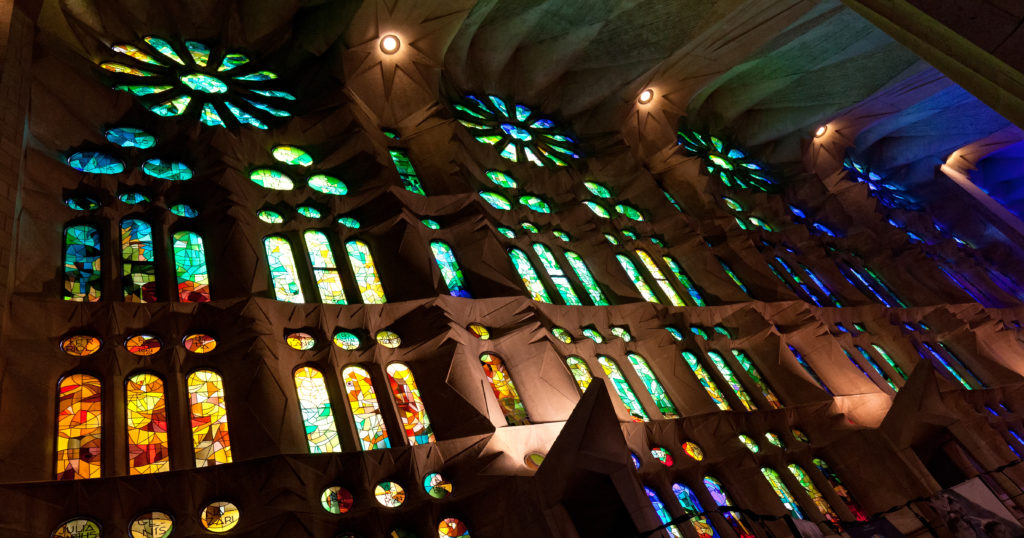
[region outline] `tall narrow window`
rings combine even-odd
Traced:
[[[818,306],[823,306],[820,300],[817,296],[803,280],[784,259],[776,255],[774,259],[800,288],[804,292],[805,296]],[[777,274],[784,283],[786,282],[782,276]]]
[[[400,363],[390,363],[386,369],[392,390],[406,435],[410,445],[419,445],[434,442],[435,438],[430,421],[415,380],[411,371],[408,367]]]
[[[357,432],[363,450],[391,448],[390,442],[369,373],[363,368],[356,366],[349,366],[343,370],[342,374]]]
[[[566,305],[581,305],[582,303],[573,289],[570,282],[555,258],[553,253],[547,246],[540,243],[533,243],[532,246],[534,250],[562,298]]]
[[[720,536],[705,516],[701,515],[704,511],[694,491],[688,487],[681,484],[677,483],[672,486],[673,492],[684,511],[691,518],[690,522],[694,530],[697,534],[699,538],[720,538]]]
[[[305,300],[301,286],[291,246],[287,239],[279,236],[269,236],[264,239],[265,246],[275,298],[280,301],[296,303],[303,303]]]
[[[469,298],[471,296],[466,287],[464,276],[451,248],[447,243],[440,241],[432,241],[430,245],[433,255],[440,271],[442,277],[449,291],[452,296]]]
[[[94,302],[100,300],[102,284],[101,275],[101,246],[100,235],[95,227],[86,225],[73,225],[66,228],[64,234],[64,269],[65,277],[63,297],[67,300],[82,302]]]
[[[581,393],[585,392],[587,388],[592,381],[592,375],[586,363],[579,356],[568,356],[565,360],[570,372],[579,388]]]
[[[598,361],[601,366],[603,371],[612,382],[616,392],[634,422],[645,422],[650,420],[650,419],[630,385],[614,360],[606,356],[598,356]]]
[[[643,278],[641,274],[631,259],[622,254],[616,254],[616,258],[644,300],[654,303],[660,303],[660,301],[654,293],[648,284]]]
[[[645,492],[659,520],[663,524],[668,524],[672,519],[672,517],[655,491],[649,487],[645,487]],[[668,525],[665,529],[672,538],[683,538],[683,535],[676,525]]]
[[[964,372],[981,388],[985,388],[988,386],[945,344],[942,342],[937,342],[939,349],[943,352]],[[925,342],[925,346],[930,346]]]
[[[381,281],[368,246],[362,241],[354,240],[346,243],[346,248],[351,266],[364,304],[383,304],[387,302]]]
[[[762,467],[761,471],[763,475],[769,483],[781,502],[789,512],[792,517],[799,519],[804,519],[804,516],[797,503],[777,472],[769,467]]]
[[[318,370],[311,367],[301,367],[295,371],[293,376],[301,415],[304,423],[305,433],[310,453],[326,453],[342,451],[330,400],[323,374]]]
[[[641,249],[636,249],[635,252],[645,267],[665,294],[671,304],[675,306],[685,306],[685,303],[676,291],[671,285],[653,259],[647,252]]]
[[[686,351],[682,351],[683,358],[707,393],[719,409],[724,411],[732,409],[724,395],[719,389],[715,383],[693,353]]]
[[[157,301],[154,244],[151,225],[146,222],[138,219],[126,219],[121,221],[122,273],[122,284],[125,300],[129,302],[141,302],[145,303]]]
[[[704,476],[703,483],[718,507],[723,508],[731,508],[733,504],[722,484],[716,479],[710,476]],[[722,515],[740,538],[756,538],[755,534],[747,525],[744,519],[740,513],[732,511],[723,511]]]
[[[336,260],[328,238],[323,232],[315,230],[309,230],[304,233],[304,239],[316,282],[322,302],[328,304],[343,304],[347,303],[340,274],[337,268]]]
[[[738,380],[730,367],[722,356],[716,351],[708,349],[707,354],[716,368],[725,380],[747,410],[752,411],[758,408]]]
[[[591,300],[594,305],[607,305],[609,304],[600,287],[596,280],[583,260],[577,253],[568,250],[564,252],[565,256],[573,270],[586,289]]]
[[[84,374],[72,374],[61,379],[58,389],[59,398],[57,423],[56,480],[67,480],[97,478],[101,476],[101,432],[102,416],[101,383],[97,378]]]
[[[178,287],[178,297],[181,302],[209,302],[211,298],[209,287],[209,277],[203,241],[198,234],[188,231],[181,231],[173,234],[172,240]]]
[[[139,373],[128,378],[126,388],[127,437],[128,445],[128,464],[131,475],[170,471],[168,444],[168,427],[165,401],[164,382],[160,377],[147,373]]]
[[[836,493],[844,502],[857,521],[868,521],[868,516],[865,511],[854,498],[844,485],[839,476],[829,467],[825,461],[819,458],[816,458],[811,461],[822,473],[830,485]]]
[[[840,521],[839,517],[832,509],[827,501],[816,487],[806,472],[799,466],[795,464],[791,464],[787,466],[791,473],[797,480],[801,486],[821,513],[828,521],[834,525],[838,525]]]
[[[940,354],[927,342],[922,342],[921,345],[936,359],[937,359],[947,372],[952,376],[963,386],[968,390],[973,390],[975,387],[970,384],[957,370],[953,368],[947,360]],[[926,360],[930,360],[922,353],[919,349],[919,354]]]
[[[515,267],[532,299],[536,301],[548,303],[552,302],[548,293],[533,267],[528,256],[522,251],[511,247],[508,251],[510,257]]]
[[[232,462],[227,415],[222,378],[214,372],[206,370],[197,370],[188,376],[187,381],[191,414],[193,444],[197,468]]]
[[[741,350],[733,349],[732,353],[736,359],[773,408],[778,409],[782,408],[782,403],[767,383],[751,359]]]
[[[833,393],[816,372],[805,360],[796,348],[791,345],[786,345],[798,363],[817,384],[830,395],[833,395]]]
[[[529,424],[528,415],[512,379],[501,358],[493,354],[485,353],[480,356],[483,368],[508,425],[512,426]]]
[[[800,264],[801,269],[804,271],[811,280],[832,303],[837,307],[842,307],[842,305],[838,298],[833,293],[816,274],[815,272],[805,265]]]
[[[679,418],[678,412],[663,386],[650,368],[647,362],[643,357],[636,353],[628,353],[627,357],[661,412],[666,419]]]
[[[404,188],[409,191],[421,195],[426,195],[420,180],[410,160],[406,150],[398,148],[390,148],[389,153],[401,179]]]
[[[719,258],[719,263],[723,270],[727,275],[744,293],[749,295],[748,289],[739,278],[737,274],[733,271],[731,267]]]
[[[892,369],[905,380],[909,378],[907,375],[893,358],[888,354],[884,348],[877,344],[872,344],[872,346],[875,350]]]
[[[874,359],[865,349],[858,345],[854,345],[856,349],[864,359],[871,367],[894,391],[898,392],[899,388],[898,386],[885,370],[881,368],[879,364]]]
[[[706,303],[696,287],[693,281],[682,268],[680,264],[670,256],[666,255],[661,257],[676,278],[685,288],[696,306],[706,306]]]

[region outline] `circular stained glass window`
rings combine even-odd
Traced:
[[[138,356],[150,356],[159,352],[162,346],[160,339],[156,336],[145,334],[129,337],[124,344],[126,349],[131,353]]]
[[[454,518],[446,518],[439,523],[438,532],[439,538],[469,538],[470,536],[468,529],[464,523],[458,519]]]
[[[525,105],[507,101],[492,95],[486,96],[486,100],[470,95],[463,103],[455,104],[456,118],[480,142],[495,147],[502,157],[513,162],[529,162],[541,167],[548,165],[567,166],[567,162],[578,158],[575,140],[557,127],[554,121],[543,117]]]
[[[210,504],[203,508],[200,517],[202,525],[209,531],[218,533],[227,532],[236,526],[239,520],[240,514],[239,510],[234,504],[224,501],[219,501]]]
[[[405,493],[403,488],[398,483],[387,481],[378,484],[375,488],[374,495],[377,501],[385,507],[394,508],[401,506],[405,500]]]
[[[490,339],[490,333],[487,327],[481,324],[477,323],[470,323],[468,326],[469,330],[475,335],[482,340],[486,340]]]
[[[333,341],[335,345],[344,350],[357,350],[360,346],[360,340],[355,334],[345,331],[340,331],[333,336]]]
[[[545,458],[544,454],[537,452],[531,452],[524,457],[524,462],[527,467],[532,470],[538,470]]]
[[[702,449],[695,443],[687,441],[682,444],[682,447],[685,453],[696,461],[703,461],[704,455]]]
[[[452,494],[453,488],[452,483],[443,478],[440,474],[435,472],[427,474],[423,480],[423,486],[426,492],[432,497],[438,499],[442,499]]]
[[[382,346],[393,349],[399,347],[401,344],[401,339],[397,333],[387,330],[378,331],[375,337],[377,342]]]
[[[573,342],[572,336],[565,329],[556,326],[551,329],[553,334],[556,338],[564,343],[569,344]]]
[[[333,486],[325,489],[321,496],[321,503],[323,508],[328,512],[332,514],[342,514],[348,512],[353,505],[354,501],[353,495],[345,488],[338,486]]]
[[[672,457],[670,453],[665,449],[661,447],[656,447],[651,449],[651,453],[654,458],[661,463],[666,466],[671,467],[674,462]]]
[[[60,347],[66,353],[73,356],[82,357],[91,355],[97,352],[100,348],[102,344],[101,340],[97,337],[85,335],[75,335],[66,338],[61,341]]]
[[[143,514],[133,520],[130,526],[130,534],[131,538],[166,538],[171,535],[173,528],[173,518],[168,514],[161,512],[155,511]]]
[[[52,538],[98,538],[101,534],[101,528],[98,522],[83,518],[75,518],[67,521],[61,524],[52,534]]]
[[[182,343],[186,350],[194,353],[201,354],[209,353],[216,348],[217,342],[212,336],[200,333],[184,336]]]
[[[291,348],[302,351],[311,349],[315,346],[316,342],[315,338],[310,334],[303,332],[293,332],[286,335],[286,342]]]

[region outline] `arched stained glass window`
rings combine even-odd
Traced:
[[[533,243],[532,246],[534,250],[551,279],[566,305],[581,305],[582,303],[572,287],[570,282],[555,258],[553,253],[547,246],[540,243]]]
[[[380,277],[368,246],[362,241],[354,240],[346,242],[346,248],[351,266],[364,304],[383,304],[387,302]]]
[[[797,480],[815,505],[821,513],[828,521],[834,525],[838,525],[840,521],[839,516],[834,512],[827,501],[816,487],[806,472],[799,466],[795,464],[789,464],[788,468],[791,473]]]
[[[679,418],[678,412],[663,386],[649,366],[645,358],[636,353],[627,353],[627,357],[661,412],[666,419]]]
[[[710,476],[704,476],[703,483],[718,507],[723,508],[731,508],[733,504],[724,487],[718,480]],[[722,515],[740,538],[756,538],[755,534],[747,525],[744,519],[740,513],[732,511],[723,511]]]
[[[173,234],[172,240],[176,272],[178,284],[178,294],[180,302],[209,302],[211,298],[209,287],[209,277],[203,241],[198,234],[188,231],[180,231]]]
[[[357,432],[363,450],[383,449],[391,446],[383,419],[368,370],[356,366],[349,366],[343,370],[342,374]]]
[[[724,411],[732,409],[723,393],[719,389],[697,358],[697,356],[691,352],[687,351],[682,351],[683,358],[707,393],[719,409]]]
[[[752,411],[758,408],[738,380],[730,367],[722,356],[716,351],[708,349],[707,354],[716,368],[725,380],[747,410]]]
[[[592,375],[585,361],[581,358],[577,356],[568,356],[565,360],[568,367],[573,377],[581,392],[585,392],[587,388],[592,381]]]
[[[684,485],[676,483],[672,487],[673,492],[684,511],[691,518],[690,522],[694,530],[697,534],[699,538],[719,538],[721,537],[705,516],[699,515],[704,511],[694,491],[688,487]]]
[[[188,375],[187,382],[191,414],[191,423],[196,466],[204,467],[227,463],[232,461],[226,406],[223,383],[220,375],[208,370],[198,370]]]
[[[644,300],[654,303],[660,303],[660,301],[654,293],[648,284],[643,278],[641,274],[631,259],[622,254],[616,254],[616,258]]]
[[[56,480],[69,480],[95,478],[101,477],[101,435],[102,415],[101,382],[96,378],[86,374],[72,374],[61,378],[58,389],[57,446],[56,451]]]
[[[780,475],[774,469],[767,467],[762,467],[761,471],[763,475],[769,483],[781,502],[789,512],[792,517],[799,519],[804,519],[804,515],[791,493],[783,482]]]
[[[330,400],[323,374],[317,369],[308,366],[297,369],[293,376],[300,410],[303,421],[310,454],[325,453],[342,451]]]
[[[669,523],[673,518],[664,505],[654,490],[645,486],[645,492],[660,522],[663,524]],[[672,538],[683,538],[682,532],[674,525],[668,525],[665,529]]]
[[[128,378],[126,388],[127,435],[128,445],[128,462],[130,474],[134,475],[170,471],[168,444],[168,426],[165,400],[164,381],[159,377],[149,373],[139,373]]]
[[[794,357],[800,365],[817,384],[830,395],[833,395],[833,393],[816,372],[805,360],[798,350],[791,345],[787,345],[788,349],[790,350]]]
[[[347,304],[341,277],[337,267],[336,260],[328,237],[323,232],[315,230],[307,230],[303,235],[309,257],[320,296],[322,302],[328,304]]]
[[[665,255],[661,257],[672,273],[687,291],[692,300],[696,306],[707,306],[702,296],[693,281],[676,260],[670,256]]]
[[[296,303],[303,303],[305,299],[302,291],[297,269],[291,246],[287,239],[279,236],[269,236],[264,239],[265,246],[275,298],[280,301]]]
[[[120,223],[123,270],[122,288],[126,302],[157,302],[155,258],[152,229],[149,223],[138,219],[125,219]]]
[[[466,287],[464,276],[451,248],[447,243],[440,241],[431,241],[430,247],[443,279],[449,291],[452,296],[469,298],[471,296]]]
[[[566,250],[564,253],[567,260],[579,279],[584,285],[591,300],[594,305],[607,305],[609,304],[600,287],[596,280],[583,260],[576,252]]]
[[[598,361],[606,375],[612,382],[616,392],[634,422],[645,422],[651,420],[643,408],[638,398],[614,360],[606,356],[598,356]]]
[[[480,358],[485,374],[489,380],[496,398],[508,424],[512,426],[529,424],[528,415],[510,375],[501,358],[493,354],[483,353]]]
[[[733,349],[732,353],[754,383],[756,385],[773,408],[778,409],[782,408],[782,403],[772,390],[747,354],[741,350]]]
[[[390,148],[389,153],[402,182],[404,188],[409,191],[421,195],[426,194],[406,150],[398,148]]]
[[[511,247],[508,251],[510,257],[515,267],[532,299],[536,301],[550,303],[552,302],[548,293],[539,277],[533,267],[528,256],[522,251]]]
[[[419,445],[434,442],[435,438],[432,427],[419,391],[411,370],[402,363],[390,363],[386,369],[392,390],[406,435],[410,445]]]
[[[855,499],[845,486],[840,478],[828,465],[825,461],[819,458],[816,458],[811,461],[821,472],[836,493],[844,502],[857,521],[868,521],[868,515]]]
[[[854,347],[874,371],[896,392],[899,392],[899,387],[886,371],[880,367],[880,366],[868,352],[862,347],[856,344]]]
[[[645,251],[641,249],[636,249],[635,252],[643,264],[667,297],[672,305],[677,306],[685,306],[685,303],[676,291],[671,285],[652,257]]]
[[[63,296],[65,300],[84,302],[92,302],[99,301],[101,297],[102,282],[101,277],[101,245],[100,234],[95,227],[87,225],[73,225],[64,229],[64,267],[65,279]]]

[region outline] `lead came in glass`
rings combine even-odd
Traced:
[[[316,282],[322,302],[328,304],[346,304],[346,299],[340,274],[337,268],[334,255],[328,238],[325,233],[315,230],[308,230],[303,234]]]
[[[352,240],[346,243],[346,248],[351,266],[364,304],[383,304],[387,302],[381,281],[368,246],[361,241]]]
[[[278,236],[271,236],[264,239],[265,246],[275,298],[280,301],[299,303],[305,302],[293,256],[291,246],[285,238]]]

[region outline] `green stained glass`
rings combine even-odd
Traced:
[[[499,194],[487,191],[481,191],[479,194],[487,203],[496,209],[503,210],[511,210],[511,202],[503,196]]]
[[[351,267],[360,291],[361,296],[364,304],[383,304],[387,302],[381,282],[373,259],[368,246],[361,241],[347,241],[346,247]]]
[[[225,127],[224,123],[216,109],[213,103],[204,103],[203,106],[200,117],[200,122],[208,126],[214,126]]]
[[[665,246],[663,242],[659,239],[654,237],[650,237],[649,239],[651,242],[653,244],[660,247],[665,248]]]
[[[704,341],[710,340],[710,335],[703,328],[696,326],[692,326],[690,329],[692,333],[696,335],[701,337]]]
[[[276,211],[267,209],[257,211],[257,217],[262,221],[266,223],[273,224],[282,224],[285,220],[281,214]]]
[[[149,77],[156,76],[153,72],[147,71],[135,68],[122,64],[114,62],[102,62],[100,67],[108,71],[115,73],[140,77]]]
[[[250,180],[260,186],[268,189],[277,190],[290,190],[294,188],[294,184],[289,177],[278,171],[270,169],[257,169],[250,172]]]
[[[547,246],[540,243],[533,243],[532,247],[534,250],[562,298],[567,305],[581,305],[582,303],[572,287],[570,282],[563,271],[555,258],[553,253]]]
[[[258,129],[266,130],[270,128],[265,124],[247,112],[230,102],[226,101],[224,103],[240,124],[246,125],[250,125]]]
[[[617,204],[615,207],[616,211],[622,215],[632,220],[637,221],[644,221],[644,217],[642,213],[637,209],[631,206],[624,204]]]
[[[671,285],[653,259],[645,250],[637,249],[635,252],[643,264],[654,279],[656,283],[662,290],[668,298],[671,304],[675,306],[685,306],[684,302],[680,296]]]
[[[569,235],[563,231],[555,229],[556,230],[552,230],[552,234],[556,237],[562,241],[567,242],[572,241]]]
[[[594,341],[595,343],[600,344],[604,342],[604,338],[595,328],[591,327],[585,327],[583,331],[584,336]]]
[[[650,368],[647,362],[643,357],[636,353],[628,353],[627,357],[649,393],[661,412],[665,419],[679,418],[678,412],[663,386]]]
[[[696,306],[706,306],[705,302],[692,280],[685,272],[677,261],[670,256],[666,255],[661,257],[672,273],[687,291]]]
[[[691,488],[677,483],[672,485],[672,490],[686,515],[690,517],[690,523],[699,538],[719,538],[721,537],[709,521],[707,517],[701,515],[704,511],[696,495]]]
[[[551,213],[550,205],[539,197],[532,195],[524,195],[519,198],[519,203],[534,211],[541,213]]]
[[[627,328],[615,326],[611,328],[612,334],[618,337],[627,342],[632,341],[632,336],[629,332]]]
[[[492,170],[485,173],[489,180],[496,185],[501,187],[513,189],[518,187],[517,183],[514,178],[509,175],[502,172]]]
[[[439,241],[431,241],[430,247],[443,279],[449,291],[452,296],[468,298],[472,297],[466,288],[463,274],[456,260],[453,252],[450,246],[446,243]]]
[[[275,298],[280,301],[299,303],[305,302],[291,246],[285,238],[278,236],[269,236],[264,239],[264,244],[267,256]]]
[[[341,196],[347,194],[348,190],[344,182],[337,178],[332,176],[321,174],[310,176],[307,181],[307,185],[314,190],[325,194]]]
[[[353,229],[359,229],[361,226],[360,222],[356,219],[351,217],[339,217],[337,220],[338,223],[348,228]]]
[[[190,73],[180,77],[180,81],[187,87],[192,90],[203,93],[212,94],[222,94],[228,92],[228,86],[224,82],[213,76],[201,73]]]
[[[533,223],[527,222],[520,223],[520,227],[524,230],[529,233],[540,233],[540,230]]]
[[[144,203],[148,203],[151,201],[149,197],[144,194],[136,192],[132,192],[128,193],[123,193],[118,196],[119,201],[126,204],[133,205]]]
[[[633,390],[617,365],[610,357],[599,355],[598,361],[607,377],[611,380],[617,394],[634,422],[646,422],[650,420]]]
[[[707,355],[725,380],[747,410],[752,411],[757,409],[757,407],[749,395],[745,390],[722,355],[713,350],[707,350]]]
[[[147,36],[143,40],[162,54],[180,65],[184,66],[185,63],[169,43],[163,39],[153,36]]]
[[[572,336],[564,329],[560,327],[553,327],[551,330],[553,335],[560,341],[566,344],[572,344],[573,340]]]
[[[310,206],[300,206],[296,208],[297,213],[305,217],[313,219],[318,219],[322,218],[322,214],[320,210]]]
[[[718,333],[726,338],[731,339],[732,337],[730,332],[724,327],[720,325],[715,325],[713,328],[714,332]]]
[[[673,196],[667,191],[663,190],[662,192],[671,204],[676,209],[680,212],[683,212],[683,210],[679,204]]]
[[[590,181],[585,181],[584,185],[591,194],[598,197],[608,199],[612,197],[611,192],[604,186],[598,183]]]
[[[84,225],[76,225],[65,228],[64,235],[64,289],[63,296],[65,300],[84,302],[94,302],[100,300],[102,287],[101,269],[102,265],[101,256],[101,241],[99,232],[95,227]]]
[[[115,87],[116,90],[122,91],[126,91],[138,96],[145,96],[164,92],[173,88],[173,86],[160,86],[138,85],[120,85]]]
[[[735,200],[731,198],[727,197],[721,197],[725,203],[731,210],[739,212],[745,211],[741,204]]]
[[[76,170],[88,173],[108,175],[122,173],[125,169],[124,163],[112,156],[98,152],[78,152],[70,155],[67,159],[67,163]]]
[[[784,448],[781,438],[777,434],[770,432],[766,432],[765,437],[769,443],[779,448]]]
[[[732,409],[724,395],[693,353],[688,351],[682,351],[682,356],[689,367],[714,403],[719,409],[724,411]],[[677,330],[667,327],[667,329],[674,330],[673,334],[678,340],[682,340],[682,334]]]
[[[722,268],[730,279],[746,294],[749,293],[746,287],[739,278],[733,270],[723,261],[719,258],[719,262]]]
[[[121,221],[120,228],[122,255],[122,287],[126,302],[146,303],[157,302],[155,254],[153,248],[154,242],[150,223],[137,219],[126,219]]]
[[[65,204],[70,208],[77,211],[93,211],[103,206],[99,202],[92,198],[87,196],[72,196],[65,199]]]
[[[314,162],[312,156],[307,152],[299,147],[287,145],[279,145],[272,148],[271,152],[274,158],[280,162],[290,165],[306,167],[311,166]]]
[[[261,71],[241,76],[234,77],[235,79],[243,81],[267,81],[277,79],[278,77],[275,73],[268,71]]]
[[[644,300],[654,303],[660,303],[660,301],[643,278],[633,261],[626,256],[621,254],[616,254],[616,258]]]
[[[170,207],[169,210],[172,214],[185,218],[194,218],[199,216],[199,212],[192,207],[186,204],[175,204]]]
[[[129,148],[147,149],[156,145],[156,137],[140,129],[131,127],[114,127],[106,130],[105,135],[108,141],[122,147]]]
[[[431,219],[423,219],[419,222],[429,229],[438,230],[441,228],[440,224],[435,221]]]
[[[172,235],[172,243],[177,279],[177,291],[180,302],[209,302],[211,299],[209,287],[209,278],[203,241],[198,234],[188,231],[180,231]]]
[[[834,525],[840,524],[840,518],[832,509],[830,505],[821,493],[816,487],[805,471],[799,466],[795,464],[790,464],[787,468],[801,486],[821,513],[828,521]]]
[[[773,408],[778,409],[782,408],[782,403],[772,390],[752,361],[743,351],[734,349],[732,353],[754,383],[769,402]]]
[[[609,243],[613,245],[618,245],[619,243],[617,239],[611,234],[605,233],[604,236]]]
[[[144,162],[141,167],[142,172],[152,177],[174,181],[183,181],[193,178],[193,171],[187,166],[180,162],[169,161],[158,158],[153,158]]]
[[[548,303],[552,302],[542,282],[533,267],[527,255],[523,251],[513,248],[508,250],[509,255],[528,292],[533,300]]]
[[[582,258],[576,253],[572,251],[565,251],[565,256],[573,270],[585,288],[591,300],[594,305],[608,305],[609,303],[603,293],[599,285]]]
[[[319,370],[306,366],[296,370],[293,377],[308,445],[311,454],[341,452],[341,445],[332,411],[332,407],[323,374]]]
[[[510,228],[498,226],[497,229],[501,234],[510,239],[514,239],[516,236],[513,230],[510,229]]]
[[[315,230],[307,230],[303,235],[315,279],[322,303],[330,304],[346,304],[346,299],[340,274],[338,270],[334,254],[328,238],[323,232]]]
[[[162,117],[168,117],[177,116],[183,114],[191,101],[191,96],[186,95],[182,95],[162,103],[149,107],[150,111]]]
[[[271,90],[259,90],[253,89],[252,92],[261,96],[274,98],[283,99],[291,101],[295,101],[296,97],[288,92]]]
[[[409,158],[407,151],[403,149],[391,148],[389,152],[393,162],[403,183],[403,187],[409,191],[421,195],[426,194]]]
[[[608,219],[612,217],[611,216],[607,209],[603,206],[595,202],[591,201],[584,201],[583,203],[595,214],[600,217]]]
[[[804,519],[803,514],[791,493],[785,485],[779,475],[775,470],[768,467],[762,467],[761,471],[763,475],[769,483],[781,502],[793,517],[797,519]]]
[[[254,107],[264,111],[276,117],[289,117],[292,115],[290,112],[271,106],[267,104],[249,99],[244,100]]]
[[[115,44],[110,48],[115,51],[138,60],[152,65],[163,66],[165,65],[136,47],[128,44]]]
[[[586,363],[579,356],[568,356],[565,360],[568,367],[581,393],[584,392],[592,381],[592,375]]]
[[[907,374],[902,369],[884,349],[880,345],[872,344],[871,345],[887,364],[904,379],[908,379]],[[864,333],[863,329],[860,330]]]
[[[363,450],[385,449],[391,447],[390,442],[371,379],[368,371],[358,366],[348,366],[342,372],[342,377],[347,394],[360,443]],[[391,482],[385,482],[377,485],[378,500],[386,506],[395,507],[401,504],[404,499],[404,493],[398,485]]]
[[[681,342],[684,338],[683,334],[675,327],[668,326],[664,328],[672,335],[674,339]]]
[[[485,373],[490,382],[495,396],[504,415],[508,425],[512,426],[529,424],[528,415],[510,375],[501,358],[491,353],[484,353],[479,357]]]
[[[762,220],[756,217],[751,216],[748,219],[750,223],[766,231],[771,232],[775,230],[768,224]]]
[[[623,234],[622,235],[631,240],[637,240],[637,235],[633,230],[626,228],[623,229],[619,231]]]
[[[338,331],[333,337],[333,341],[336,346],[344,350],[349,351],[358,349],[360,346],[360,340],[355,334],[345,331]]]
[[[219,72],[228,71],[245,64],[249,62],[249,58],[242,54],[238,53],[228,53],[225,57],[218,69]],[[260,94],[256,90],[253,91]]]

